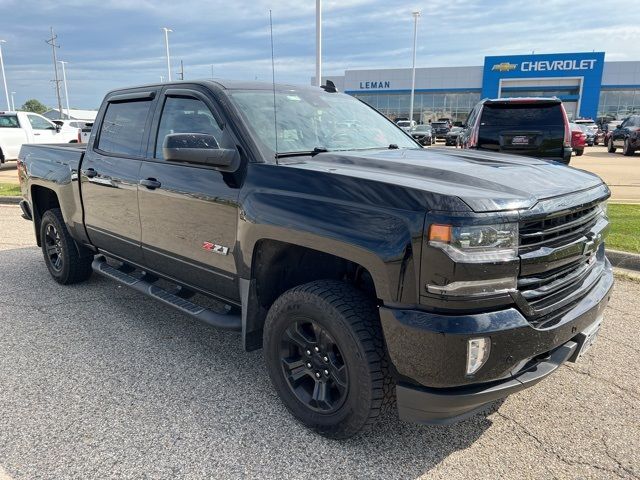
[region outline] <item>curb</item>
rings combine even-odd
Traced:
[[[0,196],[0,205],[2,204],[17,205],[22,199],[22,197],[16,196]]]
[[[640,271],[640,254],[631,253],[614,250],[606,249],[606,255],[612,265],[612,266],[628,270]]]

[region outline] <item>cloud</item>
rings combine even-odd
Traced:
[[[170,42],[174,73],[183,60],[187,78],[211,77],[212,64],[215,77],[270,80],[271,73],[268,11],[272,8],[277,74],[278,81],[309,84],[315,65],[315,2],[311,0],[136,0],[59,0],[49,3],[32,0],[0,0],[0,16],[4,21],[0,37],[8,41],[3,47],[10,90],[17,92],[16,103],[35,97],[50,105],[55,104],[51,50],[44,42],[52,25],[59,36],[59,58],[70,62],[67,70],[71,103],[78,107],[96,107],[106,91],[118,87],[158,81],[166,72],[162,26],[171,27]],[[482,65],[484,55],[604,50],[610,60],[639,60],[640,30],[640,10],[631,8],[603,10],[602,1],[586,0],[577,5],[574,0],[548,0],[542,4],[528,0],[502,0],[489,2],[481,0],[430,0],[426,2],[412,2],[360,0],[324,0],[323,65],[326,74],[342,74],[346,68],[407,68],[411,63],[413,26],[412,9],[421,8],[418,36],[418,66]]]

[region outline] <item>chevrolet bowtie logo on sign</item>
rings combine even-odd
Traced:
[[[497,64],[493,65],[492,70],[492,71],[507,72],[515,70],[517,68],[517,64],[513,64],[508,62],[504,62]]]

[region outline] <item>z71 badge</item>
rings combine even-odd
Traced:
[[[229,248],[225,246],[220,245],[209,242],[203,242],[202,247],[204,250],[209,251],[222,255],[227,255],[228,253]]]

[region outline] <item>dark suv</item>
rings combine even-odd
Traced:
[[[461,148],[472,148],[545,158],[568,164],[571,157],[571,137],[567,116],[561,101],[557,98],[511,98],[485,99],[479,102],[471,112],[459,137]]]
[[[608,138],[607,145],[609,153],[614,153],[618,147],[622,147],[622,151],[623,155],[629,156],[633,155],[636,150],[640,150],[640,115],[632,115],[626,119],[613,130]]]

